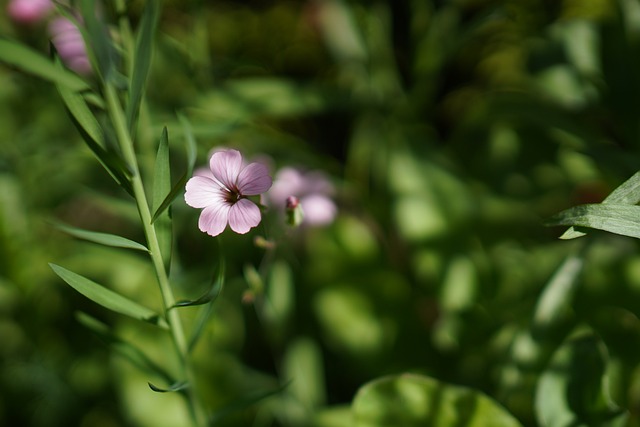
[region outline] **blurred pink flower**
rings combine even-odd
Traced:
[[[282,210],[286,209],[286,204],[290,197],[294,196],[303,212],[303,223],[309,225],[326,225],[333,221],[337,213],[337,208],[331,197],[336,190],[324,174],[318,171],[304,172],[291,167],[284,167],[277,172],[273,186],[267,195],[271,203]]]
[[[185,200],[188,205],[195,208],[203,208],[199,221],[200,230],[212,236],[217,236],[229,225],[234,232],[244,234],[260,223],[261,215],[259,207],[246,197],[258,195],[267,191],[272,186],[272,180],[265,165],[256,162],[245,165],[240,152],[231,149],[216,152],[210,157],[210,173],[204,173],[200,172],[192,177],[186,184]]]
[[[7,6],[7,12],[11,19],[18,23],[27,24],[31,24],[39,22],[45,19],[53,8],[53,4],[51,0],[11,0]]]
[[[71,69],[77,73],[86,75],[92,72],[91,64],[88,57],[84,40],[78,27],[72,22],[66,18],[62,17],[58,17],[49,22],[48,30],[54,45],[63,62]]]

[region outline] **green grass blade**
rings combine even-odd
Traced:
[[[550,219],[546,225],[555,226],[562,225],[583,227],[601,230],[630,237],[640,238],[640,206],[605,203],[600,204],[595,204],[579,205],[561,212]]]
[[[164,320],[157,313],[123,296],[63,267],[50,263],[50,266],[58,276],[73,288],[86,297],[100,305],[115,312],[158,325],[165,328],[168,326]]]
[[[129,127],[132,133],[135,127],[135,123],[139,110],[151,62],[153,39],[156,29],[158,20],[160,5],[160,1],[148,1],[146,3],[136,41],[134,64],[131,79],[129,95],[129,101],[127,107],[127,116]]]
[[[180,382],[175,382],[171,384],[168,388],[160,388],[149,382],[148,381],[148,385],[152,391],[161,393],[181,391],[184,390],[189,387],[189,383],[185,381],[178,381]]]
[[[58,67],[47,57],[17,42],[9,40],[4,38],[0,38],[0,61],[17,68],[28,73],[65,87],[73,91],[81,91],[89,88],[88,84],[81,78],[77,75],[63,68]]]
[[[96,232],[85,230],[60,223],[54,223],[55,227],[64,232],[74,237],[107,246],[123,248],[144,251],[148,252],[148,249],[143,245],[137,242],[115,235],[106,233]]]
[[[155,164],[153,190],[152,209],[155,210],[162,204],[166,194],[170,192],[171,188],[171,179],[169,149],[168,134],[166,126],[163,130],[159,143]],[[171,261],[172,243],[172,223],[169,209],[163,211],[156,219],[153,224],[155,228],[159,244],[162,257],[165,264],[165,268],[169,271]]]

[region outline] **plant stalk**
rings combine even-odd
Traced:
[[[123,156],[131,174],[131,182],[136,203],[143,227],[151,260],[153,264],[163,301],[165,317],[169,325],[172,338],[175,346],[182,371],[181,373],[189,384],[186,394],[189,410],[194,426],[201,427],[207,426],[206,414],[195,389],[195,378],[189,358],[188,345],[178,310],[170,309],[175,303],[175,299],[164,264],[155,228],[151,221],[152,217],[141,177],[132,139],[130,135],[123,110],[120,104],[116,90],[110,82],[105,84],[105,94],[108,111],[112,121]]]

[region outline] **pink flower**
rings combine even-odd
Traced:
[[[7,7],[7,14],[16,22],[24,24],[31,24],[39,22],[45,19],[49,13],[53,8],[53,3],[49,0],[11,0]]]
[[[297,202],[296,207],[300,207],[303,214],[303,223],[309,225],[326,225],[333,221],[337,213],[337,208],[331,197],[335,191],[333,186],[322,172],[314,171],[304,173],[297,169],[290,167],[285,167],[278,171],[273,186],[268,194],[270,201],[279,208],[286,209],[287,200],[291,200],[292,195]]]
[[[188,205],[195,208],[203,208],[199,221],[200,230],[212,236],[217,236],[229,225],[232,230],[240,234],[245,234],[252,228],[258,225],[261,219],[260,207],[246,197],[258,195],[267,191],[272,186],[272,180],[265,165],[258,163],[244,164],[240,152],[231,149],[216,152],[210,157],[210,174],[200,174],[192,177],[186,184],[185,200]]]
[[[82,35],[78,27],[72,22],[66,18],[62,17],[54,18],[49,24],[48,30],[54,45],[63,62],[71,69],[80,74],[90,74],[92,70]]]

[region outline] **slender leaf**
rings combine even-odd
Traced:
[[[98,304],[115,312],[158,325],[164,328],[168,326],[164,320],[155,312],[133,301],[82,276],[55,264],[49,263],[50,266],[58,276],[77,291]]]
[[[181,391],[189,387],[189,383],[185,381],[179,381],[181,382],[176,382],[167,388],[161,388],[156,386],[149,382],[148,385],[153,392],[161,392],[159,393],[172,392]]]
[[[195,306],[196,305],[207,304],[207,306],[202,308],[196,321],[194,329],[190,338],[188,349],[192,351],[198,342],[213,311],[214,306],[213,301],[215,301],[222,291],[225,277],[225,263],[222,257],[220,263],[217,273],[212,281],[212,285],[208,292],[199,298],[193,301],[182,301],[175,304],[172,308],[177,307]]]
[[[92,151],[100,163],[116,182],[129,194],[133,194],[133,192],[128,175],[128,170],[124,162],[117,154],[105,150],[104,135],[102,128],[84,100],[83,96],[76,92],[71,91],[66,87],[62,85],[57,85],[57,88],[68,112],[73,122],[87,145]],[[57,66],[62,67],[59,63]]]
[[[549,220],[547,224],[551,226],[562,225],[583,227],[607,231],[613,233],[631,237],[640,238],[640,206],[606,203],[596,204],[579,205],[561,212]]]
[[[47,57],[17,42],[0,38],[0,61],[24,71],[49,81],[63,86],[72,91],[81,91],[89,88],[88,84],[81,78],[77,75],[63,68],[58,67]]]
[[[114,65],[116,52],[109,39],[108,32],[104,19],[98,17],[99,9],[103,4],[94,0],[82,0],[80,3],[80,9],[86,31],[82,34],[86,37],[85,44],[92,49],[87,49],[94,55],[98,71],[104,81],[111,81],[115,76],[115,69]]]
[[[157,26],[160,1],[148,1],[145,6],[140,25],[136,41],[134,64],[132,72],[129,94],[129,102],[127,106],[127,116],[129,127],[132,133],[134,128],[145,86],[151,61],[153,37]]]
[[[165,369],[161,367],[154,362],[139,348],[115,335],[108,326],[96,319],[83,312],[78,312],[76,315],[77,320],[86,327],[95,333],[115,352],[127,360],[143,372],[148,374],[157,376],[168,383],[173,383],[174,380]]]
[[[191,126],[187,119],[184,116],[180,115],[178,117],[182,125],[185,139],[185,146],[187,157],[187,170],[170,190],[165,198],[160,205],[156,208],[152,220],[153,224],[161,214],[168,208],[178,195],[184,191],[184,188],[188,180],[192,175],[195,164],[197,153],[197,148],[195,139],[192,132]]]
[[[235,412],[241,411],[267,398],[277,395],[287,388],[290,382],[287,383],[273,390],[260,391],[252,393],[216,410],[209,421],[209,425],[214,426],[223,419]]]
[[[149,250],[143,245],[137,242],[116,235],[105,233],[88,231],[60,223],[54,223],[55,227],[70,235],[81,239],[108,246],[124,248],[145,251]]]
[[[160,138],[158,150],[155,163],[152,206],[154,210],[161,204],[166,194],[170,191],[171,185],[171,179],[168,135],[167,128],[165,127]],[[157,235],[161,253],[167,271],[169,271],[171,261],[172,243],[172,224],[169,209],[161,214],[153,224]]]
[[[640,201],[640,172],[638,172],[619,186],[604,199],[602,203],[607,204],[637,205]],[[559,238],[564,239],[570,239],[584,236],[586,233],[580,230],[576,230],[575,227],[571,227]]]

